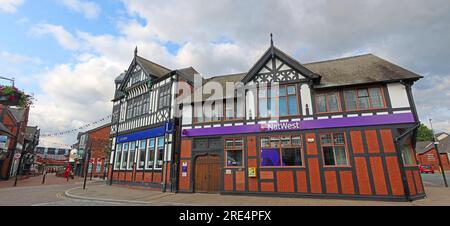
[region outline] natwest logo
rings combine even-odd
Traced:
[[[261,127],[262,130],[271,131],[285,131],[296,130],[300,130],[300,122],[287,122],[283,123],[276,123],[262,124]]]

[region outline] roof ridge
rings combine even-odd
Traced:
[[[366,53],[368,54],[364,54],[352,56],[346,57],[338,58],[327,60],[325,60],[313,62],[302,64],[305,65],[309,65],[323,63],[337,61],[345,60],[354,58],[358,58],[366,56],[372,56],[377,57],[377,56],[371,53]]]
[[[167,71],[172,71],[172,70],[162,65],[149,60],[141,56],[137,55],[136,57],[144,60],[155,65],[163,68],[164,69],[169,70]]]

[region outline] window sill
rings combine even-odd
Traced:
[[[348,165],[344,166],[337,166],[339,165],[331,166],[325,166],[324,164],[323,168],[351,168],[353,167]]]

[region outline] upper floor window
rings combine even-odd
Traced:
[[[378,109],[386,107],[383,98],[383,94],[381,88],[378,87],[374,88],[367,88],[363,89],[351,90],[344,91],[344,95],[346,104],[347,111],[355,110],[359,110]]]
[[[159,94],[158,105],[158,109],[161,109],[169,107],[170,103],[171,89],[171,85],[168,85],[161,88],[160,87]]]
[[[328,93],[317,94],[316,97],[316,103],[317,111],[318,113],[337,112],[341,111],[340,103],[339,98],[338,92],[330,92]]]
[[[265,118],[273,116],[280,116],[299,115],[299,106],[297,94],[297,87],[294,85],[280,85],[279,88],[278,93],[274,92],[269,88],[265,89],[263,88],[259,89],[258,95],[259,105],[259,118]],[[271,105],[275,104],[275,106]]]
[[[142,69],[138,66],[136,66],[132,73],[130,83],[131,81],[131,85],[132,85],[140,81],[141,81],[142,77],[142,73],[143,73]]]

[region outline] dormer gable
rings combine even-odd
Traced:
[[[319,82],[321,77],[321,76],[311,71],[302,65],[302,64],[291,57],[274,46],[271,46],[250,70],[247,74],[243,77],[242,82],[246,84],[249,83],[266,83],[279,82],[302,81],[308,81]]]

